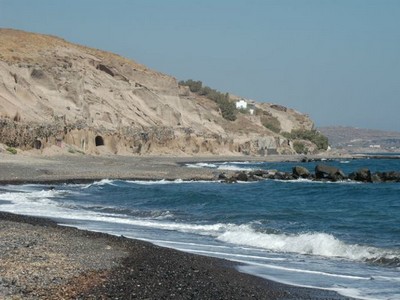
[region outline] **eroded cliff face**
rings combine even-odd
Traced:
[[[144,154],[205,155],[210,154],[221,155],[285,153],[294,153],[290,143],[278,132],[274,132],[265,127],[260,116],[244,114],[239,114],[235,122],[224,120],[215,103],[208,99],[193,94],[185,87],[179,86],[175,78],[148,69],[144,66],[114,54],[69,43],[56,37],[0,28],[0,141],[10,146],[26,149],[36,148],[40,150],[52,145],[56,145],[87,153]],[[279,120],[282,132],[300,128],[310,129],[313,125],[311,120],[306,116],[293,110],[269,104],[255,104],[258,108]]]

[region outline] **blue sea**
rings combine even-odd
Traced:
[[[400,299],[400,183],[358,183],[347,181],[331,183],[305,180],[287,181],[266,180],[260,182],[228,184],[218,182],[152,181],[104,180],[89,184],[29,185],[8,185],[0,187],[0,210],[20,214],[49,217],[65,225],[149,241],[155,244],[197,254],[223,258],[240,263],[239,270],[265,278],[294,285],[336,291],[343,295],[363,299]],[[317,163],[220,162],[186,164],[188,168],[210,168],[221,171],[228,170],[278,169],[289,172],[294,165],[302,165],[312,171]],[[325,164],[337,166],[347,173],[367,166],[372,171],[400,171],[400,160],[388,159],[361,159],[363,160],[326,161]]]

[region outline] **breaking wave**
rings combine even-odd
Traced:
[[[332,258],[341,258],[360,261],[377,262],[384,262],[396,266],[400,266],[400,253],[393,251],[375,247],[355,244],[348,244],[342,241],[330,234],[315,232],[296,234],[271,234],[258,232],[247,225],[242,225],[227,231],[217,237],[217,239],[225,242],[261,248],[273,251],[295,253],[307,255],[314,255]]]
[[[254,170],[254,168],[244,167],[244,166],[249,164],[249,162],[232,162],[228,163],[224,162],[225,163],[190,163],[186,164],[186,167],[193,168],[208,168],[220,170],[237,171],[250,171]],[[241,166],[236,166],[239,165]]]

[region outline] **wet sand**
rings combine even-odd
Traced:
[[[347,299],[333,292],[289,286],[242,273],[234,269],[237,264],[225,260],[189,254],[170,249],[159,247],[146,242],[59,226],[52,220],[10,214],[0,212],[0,299]],[[217,175],[213,170],[182,168],[185,163],[192,162],[229,160],[233,161],[266,160],[266,158],[232,157],[181,158],[161,157],[114,157],[76,156],[36,157],[0,154],[0,184],[38,182],[77,182],[97,180],[107,178],[155,180],[160,179],[213,180]],[[276,161],[288,160],[297,162],[301,157],[275,157],[269,159]]]

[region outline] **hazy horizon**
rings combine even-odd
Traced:
[[[400,109],[400,0],[287,0],[265,1],[210,1],[192,2],[180,0],[162,1],[151,0],[131,1],[58,1],[0,0],[0,27],[12,28],[58,36],[72,42],[117,53],[181,80],[191,79],[198,80],[213,88],[251,99],[281,104],[310,115],[317,127],[328,126],[346,126],[393,131],[400,131],[398,113]]]

